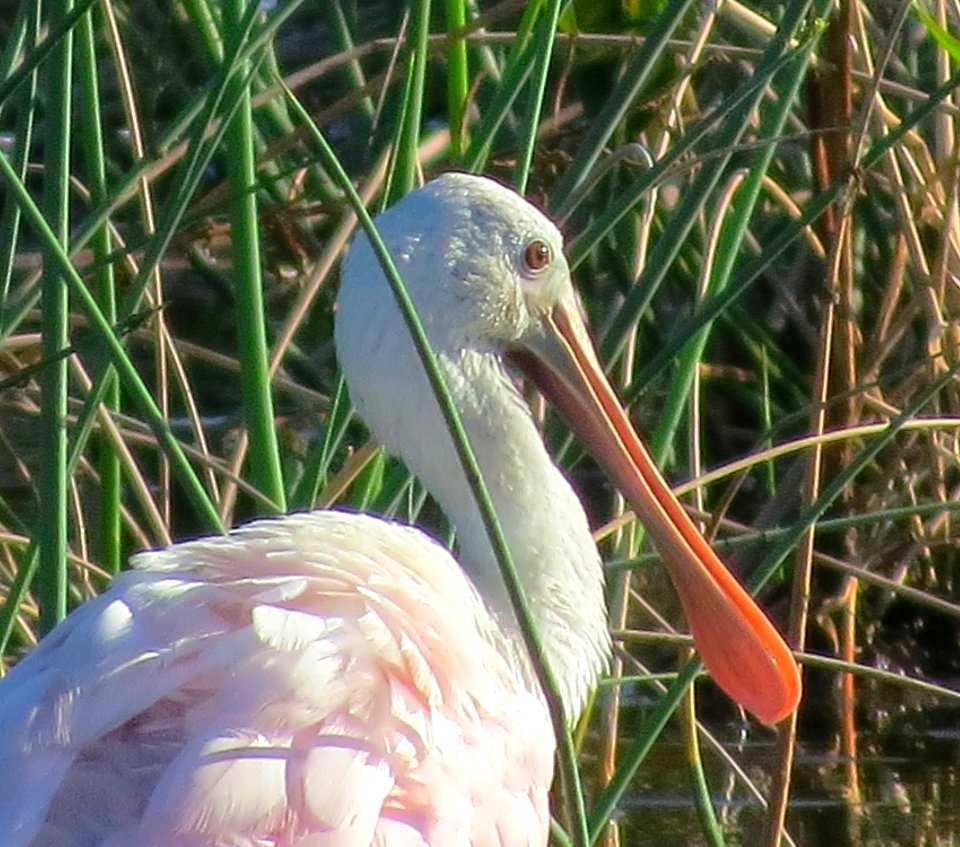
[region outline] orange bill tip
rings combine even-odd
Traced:
[[[668,486],[635,431],[600,366],[579,313],[574,308],[558,306],[543,318],[541,330],[513,351],[513,358],[558,408],[604,468],[650,533],[678,592],[697,649],[713,679],[730,696],[765,724],[775,724],[796,710],[801,694],[800,671],[787,644],[762,610],[713,551]]]

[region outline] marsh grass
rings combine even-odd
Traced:
[[[457,168],[491,173],[522,189],[560,221],[602,356],[657,455],[727,556],[763,598],[810,668],[799,722],[781,728],[772,780],[761,792],[711,732],[738,718],[712,691],[683,646],[681,618],[638,528],[551,414],[543,421],[548,441],[588,499],[609,565],[611,623],[619,641],[615,669],[567,749],[556,839],[581,844],[614,834],[618,809],[672,718],[681,714],[703,840],[724,843],[704,762],[720,754],[766,805],[767,844],[790,837],[790,773],[798,738],[832,736],[854,762],[864,702],[956,703],[958,414],[960,223],[958,200],[957,8],[950,4],[787,2],[774,18],[763,4],[513,2],[360,2],[60,2],[12,4],[0,34],[0,668],[7,668],[73,606],[100,590],[131,552],[268,513],[320,504],[372,509],[450,532],[415,481],[371,447],[347,400],[332,354],[331,317],[338,261],[358,223],[341,170],[374,213],[438,170]],[[853,815],[863,797],[855,767],[845,786]],[[952,643],[928,645],[931,631],[954,633]],[[574,758],[582,750],[585,810]]]

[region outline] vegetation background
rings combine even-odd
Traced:
[[[413,519],[451,537],[435,508],[401,467],[380,455],[351,414],[332,352],[331,315],[339,259],[357,225],[345,175],[375,212],[435,172],[455,168],[493,174],[524,192],[560,222],[600,351],[650,444],[730,562],[761,594],[805,663],[806,699],[798,719],[774,733],[750,725],[702,680],[693,699],[682,619],[638,528],[553,417],[544,420],[548,440],[589,501],[607,562],[617,664],[578,731],[590,837],[628,844],[709,843],[947,844],[960,837],[956,733],[960,659],[957,532],[960,317],[958,106],[960,6],[953,0],[735,2],[379,0],[220,0],[2,0],[0,23],[0,673],[77,604],[103,588],[132,552],[226,527],[254,515],[335,504]],[[643,806],[644,793],[662,784],[685,799],[661,811]],[[869,756],[907,756],[910,763],[870,775]],[[799,794],[828,802],[813,815],[790,797],[794,771]],[[951,738],[945,763],[932,754]]]

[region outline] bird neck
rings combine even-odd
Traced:
[[[558,680],[569,719],[578,715],[608,657],[610,646],[606,617],[601,564],[581,502],[548,453],[527,406],[498,356],[459,350],[451,356],[439,355],[440,363],[480,467],[553,672]],[[434,433],[417,426],[417,437],[410,440],[401,454],[408,466],[434,495],[456,528],[461,561],[506,635],[518,642],[521,637],[517,620],[476,501],[459,467],[454,445],[438,413]]]

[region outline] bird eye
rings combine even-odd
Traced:
[[[527,270],[533,272],[538,272],[544,269],[552,260],[552,251],[549,245],[542,240],[538,239],[529,243],[525,249],[524,256],[524,265]]]

